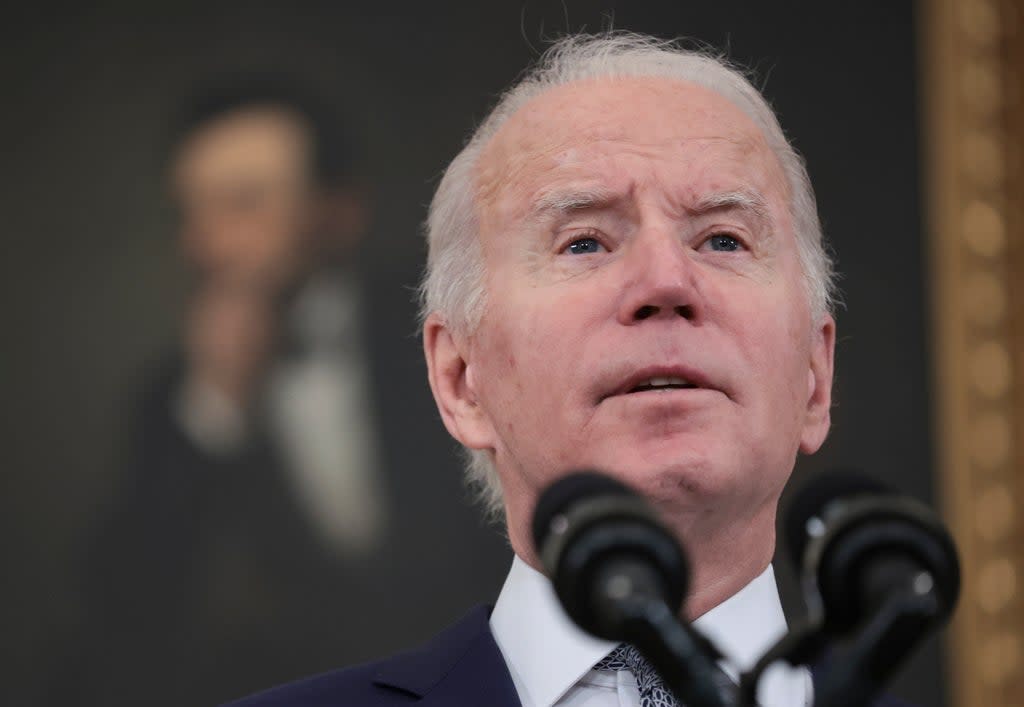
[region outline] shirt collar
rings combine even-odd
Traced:
[[[787,630],[787,625],[779,597],[773,567],[769,564],[765,570],[737,593],[695,620],[692,625],[710,640],[722,652],[726,669],[735,679],[741,671],[749,670],[756,662]]]
[[[490,618],[490,627],[507,665],[520,698],[525,706],[553,704],[598,662],[616,647],[616,643],[597,639],[578,628],[564,612],[549,580],[516,556]],[[734,676],[752,666],[764,651],[786,631],[786,623],[777,590],[773,569],[770,565],[761,574],[737,593],[696,620],[694,626],[711,639],[724,655],[726,670]]]
[[[564,612],[549,580],[516,556],[490,618],[491,630],[507,664],[517,691],[524,706],[551,705],[567,691],[599,661],[616,647],[616,643],[598,639],[578,628]]]

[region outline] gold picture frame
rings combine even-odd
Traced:
[[[925,133],[923,179],[926,210],[925,241],[930,261],[934,419],[933,426],[944,511],[961,550],[963,591],[950,635],[951,704],[961,707],[1024,705],[1024,605],[1019,585],[1024,581],[1024,549],[1020,515],[1024,499],[1019,471],[1024,457],[1024,386],[1022,382],[1024,339],[1024,228],[1022,221],[1022,145],[1024,138],[1021,35],[1024,31],[1024,4],[1017,0],[925,0],[918,5],[921,32],[922,122]]]

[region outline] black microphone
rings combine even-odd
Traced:
[[[540,496],[533,518],[533,537],[541,560],[567,613],[577,624],[594,635],[611,640],[622,640],[624,618],[616,598],[637,595],[663,602],[674,613],[679,613],[688,585],[689,569],[682,551],[672,535],[664,527],[644,500],[620,482],[597,472],[578,472],[560,478]]]
[[[630,488],[605,475],[590,471],[570,474],[556,481],[540,497],[533,516],[533,537],[539,557],[567,614],[583,629],[601,638],[633,644],[651,663],[671,691],[683,702],[694,707],[723,707],[735,702],[729,692],[733,685],[715,662],[720,655],[708,641],[678,619],[688,584],[689,570],[682,548],[646,502]]]
[[[847,648],[832,659],[815,691],[818,707],[855,707],[868,704],[927,634],[948,621],[960,591],[960,569],[954,542],[936,515],[919,501],[896,494],[878,481],[854,472],[833,472],[811,480],[795,495],[784,519],[784,532],[794,559],[802,564],[802,582],[820,650],[827,641],[843,640]]]
[[[879,481],[854,471],[837,471],[817,476],[803,485],[787,505],[781,529],[793,561],[798,564],[809,615],[797,622],[740,680],[740,703],[752,706],[761,676],[768,667],[780,661],[795,666],[817,662],[827,655],[824,678],[816,676],[815,703],[816,707],[860,707],[868,704],[927,634],[944,623],[951,614],[959,594],[960,578],[959,563],[952,538],[932,511],[917,501],[897,494]],[[836,652],[837,643],[844,644],[842,653]]]
[[[851,471],[822,474],[806,483],[793,498],[784,517],[784,531],[788,547],[795,562],[800,564],[805,593],[812,612],[821,611],[826,632],[835,635],[848,634],[895,594],[906,593],[932,596],[935,601],[933,622],[937,624],[949,619],[959,594],[960,580],[959,564],[954,542],[937,516],[919,501],[895,493],[876,479]]]

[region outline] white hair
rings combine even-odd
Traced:
[[[426,270],[420,288],[421,318],[437,311],[453,331],[469,335],[479,323],[486,305],[482,248],[478,236],[476,167],[483,150],[503,124],[527,102],[553,88],[584,80],[624,77],[659,77],[689,82],[707,88],[730,101],[756,124],[781,165],[787,181],[791,213],[810,311],[816,320],[832,310],[834,298],[834,270],[824,242],[813,191],[803,160],[787,140],[771,107],[743,72],[720,55],[704,49],[689,49],[676,42],[625,32],[609,32],[596,35],[571,35],[554,42],[539,59],[499,100],[446,170],[431,203],[426,226],[428,253]],[[478,450],[467,450],[466,479],[476,489],[488,512],[498,517],[502,508],[502,490],[491,454]]]

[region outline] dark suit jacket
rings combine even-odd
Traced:
[[[415,704],[424,707],[520,707],[518,696],[504,660],[489,628],[489,607],[479,606],[458,622],[416,650],[377,662],[331,672],[269,690],[232,703],[224,707],[397,707]],[[898,701],[884,697],[875,702],[874,707],[907,707]]]

